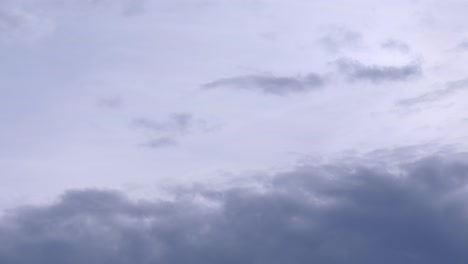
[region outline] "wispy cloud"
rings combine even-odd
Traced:
[[[191,114],[187,113],[174,113],[169,116],[167,120],[160,121],[142,117],[134,119],[133,122],[137,127],[156,132],[169,132],[173,133],[182,134],[187,132],[191,129],[194,124],[194,118]]]
[[[155,138],[157,139],[152,139],[142,144],[142,146],[155,149],[160,148],[162,148],[174,146],[178,144],[177,140],[171,137],[165,136],[166,137]]]
[[[456,50],[461,51],[468,51],[468,41],[464,41],[460,42],[456,47]]]
[[[404,53],[408,53],[411,49],[409,46],[409,45],[402,41],[394,39],[389,39],[387,40],[381,44],[381,47],[388,50],[396,51]]]
[[[206,131],[206,124],[204,120],[199,119],[188,113],[174,113],[170,115],[164,120],[156,120],[143,117],[134,119],[132,123],[135,127],[143,130],[149,139],[141,145],[152,148],[168,147],[177,145],[177,139],[197,130]]]
[[[102,99],[98,100],[97,105],[100,107],[116,109],[121,108],[124,106],[124,102],[121,97],[117,96],[111,96],[113,97],[100,98]]]
[[[219,79],[203,85],[203,89],[224,88],[250,90],[257,91],[268,95],[285,96],[298,93],[302,93],[317,89],[321,87],[325,84],[324,78],[316,74],[312,73],[304,76],[282,77],[270,75],[248,75]]]
[[[341,59],[336,62],[339,72],[347,77],[350,81],[369,81],[375,83],[391,82],[400,81],[405,81],[415,77],[421,76],[422,72],[421,66],[419,63],[415,62],[400,66],[369,65],[366,65],[356,60],[345,59]]]
[[[14,4],[7,2],[0,2],[0,41],[18,41],[27,42],[36,40],[50,33],[53,29],[53,23],[49,20],[29,11],[22,7],[20,3]]]
[[[320,43],[326,48],[331,51],[337,52],[343,49],[350,48],[358,48],[363,46],[362,41],[363,41],[362,36],[360,33],[350,30],[339,27],[337,28],[332,28],[329,32],[319,39],[319,43]]]
[[[446,98],[463,90],[468,89],[468,78],[448,83],[445,88],[439,89],[435,91],[422,94],[418,96],[401,100],[397,102],[398,105],[403,106],[410,106],[423,103],[427,103],[432,102]]]

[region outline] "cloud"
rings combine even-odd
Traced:
[[[323,76],[313,73],[303,76],[281,77],[270,75],[246,75],[220,79],[207,83],[202,86],[203,89],[214,89],[221,88],[245,90],[257,91],[268,95],[283,96],[287,96],[291,94],[303,93],[318,89],[326,85],[327,81]],[[401,66],[366,65],[356,60],[344,59],[338,59],[335,63],[338,67],[338,74],[342,75],[352,81],[369,81],[375,83],[391,82],[408,80],[415,77],[419,76],[422,72],[420,64],[416,62]]]
[[[133,122],[134,126],[143,130],[149,139],[140,145],[143,146],[155,149],[165,147],[176,146],[178,143],[177,139],[190,133],[196,131],[203,131],[208,132],[210,128],[203,119],[199,119],[188,113],[173,113],[165,120],[156,120],[143,117],[134,119]]]
[[[121,97],[117,96],[113,96],[113,97],[100,98],[102,99],[98,100],[97,104],[99,107],[116,109],[121,108],[124,106],[124,103]]]
[[[362,37],[360,33],[342,28],[333,28],[330,32],[319,39],[319,42],[325,47],[331,51],[337,52],[345,48],[357,48],[362,46]]]
[[[408,53],[411,49],[410,49],[409,45],[401,41],[393,39],[389,39],[381,44],[381,47],[388,50],[397,51],[404,53]]]
[[[321,87],[325,84],[325,80],[317,74],[312,73],[305,76],[285,77],[280,77],[269,75],[249,75],[220,79],[203,85],[203,89],[224,88],[228,88],[249,90],[256,91],[269,95],[284,96],[297,93],[302,93],[317,89]]]
[[[41,38],[48,34],[53,30],[53,26],[52,22],[35,14],[30,12],[18,5],[9,4],[3,1],[0,5],[0,41],[13,41],[30,42]]]
[[[158,132],[170,132],[180,134],[187,133],[195,124],[195,119],[191,114],[187,113],[175,113],[170,115],[168,119],[163,121],[158,121],[146,118],[137,118],[132,121],[138,127],[148,130]]]
[[[468,228],[466,197],[468,174],[467,153],[426,156],[414,161],[402,161],[392,168],[379,161],[373,162],[356,160],[318,165],[309,165],[271,177],[258,178],[255,187],[232,187],[221,190],[199,187],[176,191],[173,199],[155,201],[131,200],[122,193],[114,191],[90,190],[69,191],[55,204],[43,206],[19,208],[11,212],[0,223],[0,263],[10,264],[47,263],[88,263],[142,264],[151,263],[316,263],[328,264],[349,263],[371,264],[416,263],[432,264],[447,263],[465,263],[467,258]]]
[[[464,51],[468,50],[468,41],[463,41],[461,42],[457,45],[456,50],[460,51]]]
[[[448,83],[445,88],[439,89],[435,91],[422,94],[418,96],[401,100],[397,104],[401,106],[410,106],[423,103],[427,103],[436,101],[450,96],[460,91],[464,90],[468,88],[468,78]]]
[[[117,4],[121,10],[122,14],[127,15],[137,15],[143,13],[145,10],[145,4],[146,0],[121,0],[117,1],[107,0],[90,0],[88,1],[94,4],[105,4],[103,5],[111,6]]]
[[[345,59],[341,59],[336,62],[336,64],[340,73],[345,75],[349,80],[354,81],[369,81],[375,83],[402,81],[408,80],[415,77],[420,76],[422,72],[420,64],[416,62],[401,66],[392,66],[370,65],[365,65],[360,62],[355,60]]]
[[[160,148],[169,147],[177,145],[177,141],[173,138],[169,137],[162,137],[158,138],[150,140],[143,144],[142,145],[149,148]]]

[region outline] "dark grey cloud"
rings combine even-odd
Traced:
[[[410,49],[409,45],[401,41],[393,39],[388,39],[390,40],[387,40],[381,44],[381,47],[388,50],[397,51],[404,53],[408,53],[411,49]]]
[[[325,84],[324,78],[316,74],[312,73],[305,76],[283,77],[268,75],[246,75],[220,79],[203,85],[203,89],[224,88],[228,88],[249,90],[258,91],[265,94],[280,96],[285,96],[296,93],[302,93],[317,89],[321,87]]]
[[[463,90],[468,89],[468,78],[464,79],[447,83],[445,87],[432,92],[425,93],[418,96],[401,100],[396,105],[405,106],[410,106],[419,104],[432,102],[446,98]]]
[[[320,43],[325,47],[331,51],[337,52],[345,48],[357,48],[362,47],[362,37],[360,33],[342,28],[334,28],[325,35],[319,39],[319,43]]]
[[[0,263],[7,264],[45,263],[50,264],[111,263],[115,264],[180,263],[265,263],[380,264],[409,263],[418,264],[467,263],[468,225],[466,199],[466,191],[468,176],[468,153],[427,156],[414,161],[399,162],[396,167],[388,167],[381,162],[355,161],[304,166],[276,176],[257,179],[258,188],[236,187],[221,190],[199,187],[176,191],[174,200],[138,201],[127,199],[124,194],[112,191],[94,190],[69,191],[58,202],[52,205],[20,208],[12,211],[0,221]]]
[[[416,62],[410,63],[406,65],[400,66],[367,65],[355,60],[345,59],[341,59],[336,62],[339,72],[347,77],[350,81],[369,81],[375,83],[389,82],[400,81],[404,81],[421,75],[422,73],[421,65]]]

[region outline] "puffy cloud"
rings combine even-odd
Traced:
[[[326,164],[304,166],[289,172],[256,180],[256,187],[232,187],[221,190],[200,187],[176,191],[174,200],[135,201],[116,191],[84,190],[67,192],[57,203],[46,206],[19,208],[3,219],[0,225],[0,262],[6,264],[49,263],[114,263],[118,264],[141,263],[358,263],[465,263],[467,258],[468,228],[466,205],[466,191],[468,176],[467,154],[445,154],[397,163],[391,166],[381,160],[372,161],[356,159],[343,160]]]

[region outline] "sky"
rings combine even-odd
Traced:
[[[0,0],[0,263],[258,263],[466,263],[467,226],[468,150],[468,28],[466,21],[468,2],[460,0],[355,1],[249,0]]]

